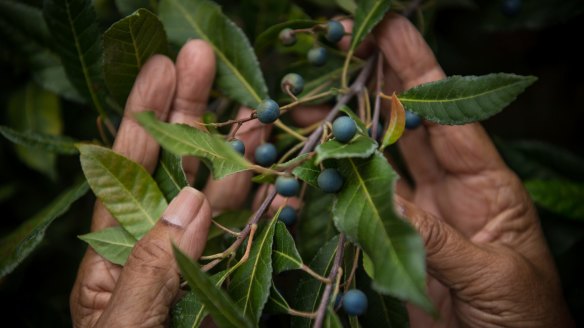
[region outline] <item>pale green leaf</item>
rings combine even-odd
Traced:
[[[228,289],[229,294],[243,312],[246,317],[250,318],[253,323],[258,323],[263,309],[269,296],[269,291],[272,279],[272,259],[271,254],[275,227],[278,220],[274,217],[262,230],[258,232],[254,238],[248,260],[235,271],[231,277],[231,282]]]
[[[174,245],[174,254],[183,276],[187,280],[192,291],[196,295],[200,302],[204,304],[206,309],[211,315],[215,323],[219,327],[254,327],[254,324],[240,312],[239,308],[222,289],[213,282],[212,279],[199,268],[198,264],[192,261]]]
[[[80,239],[86,242],[100,255],[110,262],[120,265],[124,265],[132,250],[137,241],[134,237],[121,227],[118,226],[104,229],[104,230],[93,232],[79,236]]]
[[[67,212],[72,204],[84,195],[85,195],[89,188],[86,182],[82,182],[65,191],[50,204],[31,218],[22,224],[8,235],[4,236],[0,240],[0,278],[4,277],[15,269],[38,245],[44,237],[45,231],[54,220]]]
[[[179,193],[181,189],[189,185],[182,164],[182,158],[171,153],[165,150],[162,150],[157,168],[153,176],[163,194],[168,202],[169,202]]]
[[[264,310],[267,313],[272,313],[276,314],[281,313],[287,313],[290,308],[289,304],[286,300],[281,294],[272,282],[270,290],[270,294]]]
[[[154,14],[144,8],[139,10],[115,23],[105,32],[103,37],[104,57],[104,66],[105,80],[109,90],[117,101],[121,104],[125,104],[140,69],[149,58],[155,54],[167,54],[168,50],[168,43],[163,25]]]
[[[584,220],[584,184],[575,182],[560,180],[531,180],[525,182],[525,186],[534,202],[539,206],[553,212],[572,219],[580,220]]]
[[[227,175],[249,169],[251,165],[225,141],[222,137],[202,131],[187,125],[179,124],[170,124],[161,122],[156,119],[153,113],[149,112],[139,113],[136,117],[140,123],[161,145],[165,149],[179,156],[191,155],[199,157],[211,170],[214,178],[218,179]]]
[[[389,294],[409,301],[428,311],[433,309],[432,304],[426,293],[425,268],[425,254],[423,241],[412,227],[395,213],[392,199],[398,177],[381,153],[377,153],[368,159],[348,159],[339,161],[339,170],[345,181],[344,187],[337,195],[333,208],[334,219],[336,227],[352,241],[360,246],[365,253],[371,258],[374,268],[373,286],[378,291],[384,294]]]
[[[385,14],[389,9],[392,0],[362,0],[357,3],[357,7],[355,11],[355,17],[350,48],[350,52],[353,52],[368,33],[381,21]]]
[[[52,135],[43,133],[31,132],[33,131],[20,132],[5,126],[0,126],[0,133],[9,140],[16,144],[29,148],[34,148],[60,154],[70,155],[79,153],[74,145],[76,141],[69,137],[65,136]]]
[[[375,151],[377,147],[377,143],[375,141],[368,137],[359,134],[348,143],[342,143],[335,140],[330,140],[316,147],[316,151],[317,155],[315,161],[317,164],[327,159],[357,158],[366,158],[372,155]]]
[[[88,144],[80,144],[78,147],[83,171],[94,193],[120,224],[124,228],[138,240],[151,229],[167,207],[167,202],[153,179],[144,167],[107,148]]]
[[[302,268],[303,264],[302,259],[299,254],[292,236],[283,222],[277,222],[274,238],[274,249],[272,253],[273,271],[277,274],[284,271],[298,269]]]
[[[268,97],[267,88],[255,54],[247,38],[241,30],[223,14],[219,5],[209,0],[162,0],[159,5],[159,15],[167,31],[171,41],[180,45],[192,38],[197,38],[205,40],[213,47],[217,62],[217,73],[216,82],[226,95],[240,103],[254,108],[264,99]]]
[[[423,84],[400,94],[398,98],[407,110],[417,113],[425,119],[442,124],[458,125],[483,120],[501,111],[529,86],[538,79],[532,76],[524,76],[502,73],[497,73],[480,76],[453,76],[443,80]]]

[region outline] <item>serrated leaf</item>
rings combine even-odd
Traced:
[[[247,170],[250,168],[251,164],[245,160],[245,158],[238,153],[221,137],[205,132],[184,124],[171,124],[158,121],[152,112],[146,112],[135,115],[138,121],[161,145],[165,149],[179,156],[191,155],[199,157],[209,168],[212,172],[215,179],[221,178],[227,175]]]
[[[389,294],[411,302],[428,311],[434,310],[432,304],[426,293],[425,272],[425,254],[423,241],[413,228],[396,214],[392,202],[396,181],[398,177],[381,153],[377,153],[368,159],[349,159],[338,161],[338,168],[345,181],[344,186],[335,199],[333,208],[334,220],[336,227],[361,248],[371,259],[374,266],[373,286],[378,291],[384,294]]]
[[[30,148],[34,148],[60,154],[70,155],[79,153],[75,147],[75,140],[66,136],[59,136],[42,133],[32,132],[33,131],[20,132],[5,126],[0,126],[0,133],[9,140],[16,144]]]
[[[94,193],[125,230],[138,240],[151,229],[167,207],[167,203],[156,183],[144,167],[107,148],[88,144],[82,144],[77,146],[80,152],[81,165],[86,178]]]
[[[162,149],[158,165],[153,176],[160,189],[169,203],[181,190],[181,189],[189,185],[182,164],[182,158]]]
[[[254,238],[248,260],[235,271],[232,276],[228,291],[231,296],[238,306],[251,321],[258,324],[262,311],[269,296],[269,291],[272,279],[272,258],[271,256],[275,227],[278,220],[274,217]]]
[[[501,73],[479,76],[454,76],[441,80],[420,85],[401,94],[398,98],[407,110],[417,113],[425,119],[441,124],[458,125],[483,120],[501,111],[529,86],[538,79],[532,76],[523,76]]]
[[[405,129],[405,111],[398,97],[394,94],[391,98],[391,109],[390,118],[389,122],[388,127],[384,135],[382,140],[382,144],[380,148],[382,150],[391,145],[395,143],[402,135]]]
[[[288,303],[275,286],[272,281],[272,284],[270,290],[270,294],[264,310],[267,313],[272,313],[274,314],[283,313],[287,314],[290,307]]]
[[[252,322],[241,313],[238,307],[221,288],[215,285],[209,276],[202,272],[198,265],[190,259],[175,246],[173,246],[174,255],[176,259],[183,276],[188,282],[193,292],[204,305],[213,318],[215,324],[220,327],[253,327]]]
[[[180,45],[192,38],[202,39],[210,43],[216,55],[217,63],[217,73],[216,82],[227,96],[244,105],[254,108],[264,99],[268,97],[267,88],[255,54],[245,34],[223,14],[219,5],[209,0],[162,0],[159,5],[159,15],[167,31],[170,40]]]
[[[298,166],[292,170],[292,174],[303,181],[310,185],[314,187],[318,187],[317,178],[321,171],[319,167],[315,163],[315,159],[313,158]]]
[[[8,235],[4,236],[0,240],[0,278],[4,277],[15,269],[38,245],[44,237],[45,231],[54,220],[67,212],[72,204],[84,195],[85,195],[89,188],[86,182],[82,182],[65,191],[46,207],[31,218],[22,224]]]
[[[171,311],[172,327],[177,328],[188,328],[199,327],[207,314],[206,308],[194,292],[190,291],[174,305]],[[228,275],[229,271],[225,270],[215,274],[209,277],[210,281],[218,288],[221,288],[221,286]]]
[[[273,269],[275,274],[277,274],[288,270],[301,269],[303,265],[302,259],[297,249],[293,238],[283,222],[277,222],[274,238],[275,245],[272,254]]]
[[[79,236],[80,239],[86,242],[100,255],[110,262],[120,265],[124,265],[132,250],[137,241],[134,237],[121,227],[117,227],[107,228],[103,230],[86,234]]]
[[[156,3],[149,0],[115,0],[115,4],[118,10],[121,14],[125,16],[129,15],[133,13],[140,8],[144,8],[150,10],[154,10],[156,9],[151,7],[152,4],[156,5]]]
[[[309,312],[315,312],[318,307],[322,293],[324,292],[325,285],[312,277],[307,276],[303,276],[299,281],[297,285],[294,299],[294,308],[300,311]],[[334,258],[337,250],[338,236],[335,236],[321,247],[315,256],[310,262],[309,267],[322,276],[327,276],[333,265]],[[304,327],[312,327],[312,320],[307,318],[299,317],[294,316],[291,320],[291,327],[295,328]]]
[[[300,213],[300,217],[296,227],[297,230],[296,235],[297,247],[305,263],[312,259],[320,248],[329,240],[338,233],[333,225],[332,213],[333,195],[323,193],[320,189],[312,188],[308,188],[302,209]]]
[[[538,205],[548,210],[566,217],[577,220],[584,220],[584,184],[560,180],[531,180],[525,182],[525,186],[534,202]]]
[[[168,50],[168,43],[163,25],[154,14],[144,8],[137,11],[113,24],[109,29],[105,31],[103,38],[104,56],[104,65],[105,81],[110,91],[119,104],[125,104],[128,96],[133,86],[140,69],[147,60],[154,54],[167,54]]]
[[[372,139],[359,134],[348,143],[344,143],[334,140],[330,140],[316,147],[316,155],[315,163],[318,164],[327,159],[357,158],[366,158],[372,155],[375,151],[377,147],[377,143]]]
[[[364,38],[381,20],[389,9],[392,0],[362,0],[357,3],[357,7],[355,11],[355,16],[351,44],[349,50],[352,53]]]
[[[224,212],[213,218],[213,220],[221,225],[230,229],[241,228],[248,222],[252,212],[248,210],[235,210],[233,211],[228,211]],[[208,234],[208,240],[212,239],[226,233],[215,225],[211,225]]]
[[[105,112],[104,87],[102,64],[102,44],[94,10],[90,0],[44,0],[43,14],[51,35],[68,77],[72,84],[82,96],[89,100],[100,114]]]

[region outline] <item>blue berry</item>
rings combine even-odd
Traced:
[[[327,59],[327,52],[325,48],[321,47],[316,47],[318,48],[313,48],[308,51],[307,58],[309,62],[310,63],[316,66],[321,66],[325,64]]]
[[[277,152],[276,148],[273,144],[269,143],[264,143],[256,148],[255,155],[255,162],[260,165],[266,167],[271,165],[276,162],[277,156]]]
[[[361,291],[357,289],[353,289],[346,292],[343,297],[342,304],[343,308],[348,315],[353,316],[358,316],[363,314],[366,312],[368,305],[368,301],[366,295]]]
[[[345,32],[343,25],[340,22],[332,20],[327,22],[325,38],[332,43],[336,43],[340,41],[342,38]]]
[[[279,106],[276,102],[271,99],[264,99],[256,109],[257,116],[260,122],[267,124],[271,123],[277,120],[280,114]]]
[[[518,15],[520,13],[522,5],[522,0],[503,0],[501,4],[501,12],[505,15],[510,17]]]
[[[230,143],[233,149],[242,155],[246,154],[245,153],[245,146],[243,142],[241,140],[237,139],[234,139],[230,141]]]
[[[279,38],[283,45],[287,46],[291,46],[295,44],[297,40],[295,34],[295,33],[292,29],[288,28],[285,28],[281,30],[279,34]]]
[[[332,131],[335,138],[338,142],[346,143],[352,139],[356,133],[357,129],[356,124],[350,117],[346,116],[341,116],[334,121],[332,127]]]
[[[329,168],[322,171],[319,175],[317,179],[318,186],[323,192],[328,193],[335,193],[339,191],[342,187],[344,182],[343,178],[335,168]]]
[[[408,111],[406,111],[405,123],[405,127],[408,129],[414,129],[421,125],[422,121],[420,117],[415,113]]]
[[[289,73],[284,76],[281,81],[281,85],[282,91],[286,92],[287,85],[290,91],[293,95],[297,95],[301,93],[303,91],[304,87],[304,79],[299,74],[293,73]]]
[[[276,180],[275,186],[277,193],[285,197],[292,197],[297,195],[300,189],[300,185],[296,179],[292,177],[279,176]]]
[[[296,222],[297,216],[296,210],[290,206],[285,206],[281,211],[278,217],[278,219],[279,219],[284,222],[287,226],[291,226],[292,225]]]
[[[379,122],[378,121],[377,127],[375,140],[379,140],[382,136],[383,132],[383,125]],[[371,138],[372,136],[372,127],[368,128],[368,134]]]

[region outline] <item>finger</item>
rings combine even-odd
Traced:
[[[322,121],[328,114],[331,108],[327,105],[316,105],[312,106],[300,106],[290,111],[290,117],[298,126],[303,127],[307,127],[318,122]]]
[[[176,60],[176,71],[177,81],[176,94],[174,99],[169,117],[170,123],[183,123],[195,126],[195,122],[200,122],[201,118],[205,111],[209,95],[213,82],[215,74],[215,59],[213,50],[209,44],[201,40],[190,40],[182,48],[179,53]],[[192,156],[185,156],[183,159],[183,166],[189,183],[193,184],[199,165],[199,160]]]
[[[172,243],[176,244],[187,256],[196,259],[202,254],[206,241],[211,218],[211,212],[210,207],[203,194],[192,188],[186,187],[173,200],[153,229],[136,244],[119,278],[115,289],[108,305],[97,324],[105,327],[114,326],[119,327],[142,326],[155,327],[165,325],[169,309],[179,289],[179,272],[172,251]]]
[[[204,192],[207,198],[212,205],[214,214],[227,210],[239,208],[246,199],[250,192],[252,172],[245,171],[230,175],[218,180],[211,179],[210,177],[205,187]],[[265,125],[257,120],[252,120],[243,124],[235,136],[243,142],[245,146],[245,157],[251,162],[253,162],[255,151],[258,146],[264,142],[266,136],[270,134],[271,125]],[[237,119],[246,118],[252,114],[253,110],[243,107],[238,112]]]

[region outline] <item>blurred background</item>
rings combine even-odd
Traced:
[[[579,183],[584,183],[584,155],[582,122],[584,118],[584,49],[581,45],[584,33],[584,0],[531,0],[515,1],[431,0],[422,2],[423,11],[411,18],[422,30],[448,75],[478,75],[496,72],[505,72],[536,76],[540,79],[504,111],[484,123],[509,164],[524,179],[558,177]],[[76,236],[87,232],[94,199],[90,193],[74,204],[69,212],[55,221],[49,228],[40,246],[14,271],[0,280],[0,312],[11,327],[65,327],[71,325],[68,308],[68,298],[85,245]],[[96,126],[96,113],[87,106],[75,101],[75,95],[60,97],[51,92],[51,86],[37,84],[35,67],[23,54],[23,43],[2,8],[9,0],[0,0],[0,124],[18,130],[30,130],[52,134],[64,134],[79,140],[91,140],[100,138]],[[0,135],[0,238],[8,234],[49,203],[61,192],[83,178],[77,156],[60,156],[16,146]],[[584,326],[584,264],[584,222],[567,218],[540,208],[542,223],[561,275],[566,297],[575,318]],[[253,40],[256,26],[245,25],[250,17],[237,17],[242,13],[254,11],[258,17],[269,17],[275,23],[285,21],[287,17],[271,16],[269,0],[247,0],[243,1],[218,1],[231,18],[242,25]],[[102,30],[140,5],[151,6],[157,1],[130,1],[96,0],[95,5]],[[333,17],[346,14],[343,8],[352,5],[350,0],[291,1],[315,18]],[[42,0],[20,1],[37,8],[42,8]]]

